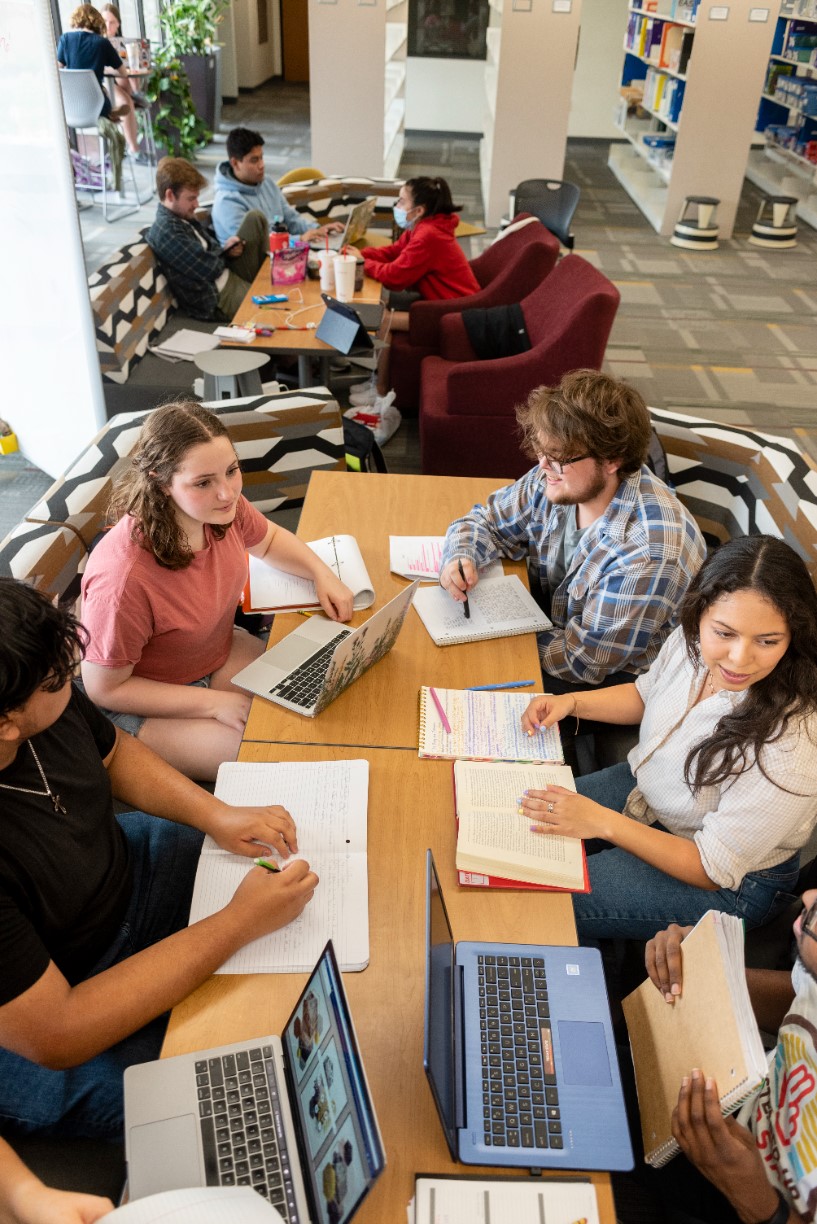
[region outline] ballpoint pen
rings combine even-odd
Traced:
[[[459,572],[465,586],[464,612],[465,618],[470,619],[470,610],[467,584],[461,559],[458,562]]]
[[[492,691],[506,689],[516,689],[534,686],[536,682],[533,680],[523,680],[521,681],[513,681],[477,686],[468,686],[468,691]]]

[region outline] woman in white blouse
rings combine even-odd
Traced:
[[[626,762],[577,779],[578,795],[557,786],[528,791],[520,800],[520,813],[534,821],[536,832],[586,838],[591,893],[573,895],[578,934],[585,939],[610,937],[649,938],[669,922],[693,923],[711,907],[743,917],[749,927],[766,923],[790,901],[799,871],[799,854],[817,820],[817,595],[803,560],[783,541],[767,535],[734,540],[722,546],[707,560],[689,589],[680,610],[680,627],[669,636],[652,668],[631,685],[534,699],[523,716],[523,727],[530,735],[569,716],[619,724],[641,723],[639,742]]]

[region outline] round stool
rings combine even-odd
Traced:
[[[715,250],[718,246],[718,229],[716,210],[720,201],[713,197],[691,196],[685,198],[679,217],[670,240],[671,244],[690,250]]]
[[[780,194],[779,196],[767,196],[762,199],[748,242],[766,248],[783,249],[795,246],[797,241],[796,208],[798,197]]]
[[[267,354],[225,348],[202,352],[194,356],[194,363],[204,374],[204,401],[211,401],[263,394],[259,368],[270,360]]]

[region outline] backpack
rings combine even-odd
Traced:
[[[388,469],[381,449],[375,440],[372,430],[358,422],[344,417],[343,424],[345,455],[348,470],[358,472],[377,472],[386,473]]]

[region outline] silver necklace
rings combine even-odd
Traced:
[[[55,813],[67,814],[67,809],[63,806],[60,796],[52,792],[40,761],[30,740],[27,741],[44,786],[46,791],[38,791],[27,788],[0,783],[1,788],[36,796],[46,797],[50,799],[53,805]]]

